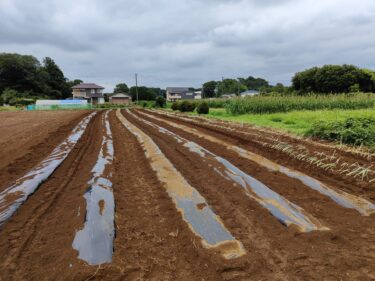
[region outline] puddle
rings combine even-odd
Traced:
[[[103,136],[102,144],[97,161],[92,170],[93,176],[88,183],[89,187],[88,191],[83,195],[86,200],[86,215],[83,229],[76,232],[72,247],[79,252],[78,257],[91,265],[97,265],[111,262],[113,251],[113,240],[115,235],[114,220],[114,212],[115,206],[112,188],[112,183],[109,178],[105,176],[106,170],[112,165],[114,153],[111,129],[110,128],[107,111],[104,116],[105,132]]]
[[[238,153],[240,157],[246,158],[272,171],[279,172],[287,176],[298,180],[308,187],[328,197],[341,206],[357,210],[361,214],[367,216],[375,213],[375,205],[369,201],[360,197],[338,190],[336,190],[320,181],[300,172],[288,168],[278,164],[266,158],[216,138],[212,136],[203,134],[196,130],[187,126],[174,123],[140,111],[140,113],[150,118],[167,123],[171,126],[178,128],[215,143],[223,145],[228,149]]]
[[[89,122],[96,113],[94,112],[82,120],[73,130],[70,136],[66,140],[56,147],[48,157],[36,166],[24,176],[16,181],[13,185],[9,187],[0,193],[0,226],[13,215],[18,208],[24,203],[31,194],[35,192],[40,185],[42,183],[50,176],[65,159],[69,154],[84,132]]]
[[[224,258],[231,259],[239,257],[245,254],[242,243],[235,239],[232,235],[226,228],[221,220],[208,206],[206,201],[195,188],[191,186],[179,172],[175,168],[172,163],[168,160],[149,136],[132,124],[117,110],[117,116],[126,128],[135,135],[143,147],[150,162],[151,166],[166,189],[168,194],[172,199],[183,218],[187,223],[189,227],[195,234],[201,238],[202,244],[205,248],[212,248],[220,252]]]
[[[227,180],[232,180],[244,189],[247,196],[255,200],[265,208],[283,224],[287,226],[292,224],[298,227],[299,230],[303,232],[307,232],[315,230],[327,230],[327,228],[322,226],[321,225],[318,220],[309,215],[307,215],[303,209],[284,198],[256,179],[247,174],[223,158],[218,156],[197,144],[186,139],[164,128],[163,129],[163,133],[179,138],[182,143],[183,141],[183,146],[188,148],[192,152],[197,154],[201,157],[210,162],[209,166],[216,172]],[[133,116],[155,128],[160,126],[138,117],[134,115]]]

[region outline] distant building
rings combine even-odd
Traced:
[[[71,87],[73,96],[73,99],[84,99],[91,103],[92,104],[99,104],[104,103],[104,99],[103,94],[104,87],[102,87],[93,83],[82,83]]]
[[[35,104],[36,105],[31,105],[26,108],[29,110],[40,109],[44,110],[55,109],[77,109],[90,108],[89,104],[88,104],[87,100],[79,99],[81,100],[75,99],[77,100],[37,100]]]
[[[239,94],[241,95],[239,96],[243,97],[252,96],[259,95],[260,93],[259,91],[255,90],[248,90]]]
[[[198,100],[202,99],[202,91],[196,91],[194,92],[195,96],[194,99]]]
[[[196,94],[193,92],[188,89],[190,88],[184,87],[167,87],[166,89],[166,93],[167,101],[176,102],[174,101],[183,100],[191,100],[195,99]]]
[[[235,98],[237,96],[234,94],[224,94],[220,97],[222,98],[227,99]]]
[[[123,104],[127,105],[131,103],[132,99],[130,95],[122,93],[118,93],[111,95],[109,98],[109,102],[113,104]]]

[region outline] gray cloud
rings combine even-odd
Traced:
[[[301,0],[150,0],[45,0],[35,1],[13,0],[0,0],[0,51],[32,54],[40,59],[45,56],[53,57],[70,79],[80,78],[88,82],[102,83],[109,91],[117,82],[124,81],[131,85],[135,71],[139,74],[141,83],[150,86],[184,85],[197,87],[206,80],[253,75],[264,77],[273,83],[280,82],[288,84],[292,75],[296,72],[311,66],[332,63],[349,63],[369,68],[375,68],[375,2],[371,0],[356,2],[352,0],[329,0],[325,1]]]

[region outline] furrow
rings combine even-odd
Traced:
[[[328,197],[341,206],[355,210],[364,216],[368,216],[375,213],[375,204],[365,199],[334,188],[327,185],[318,180],[298,171],[290,169],[284,166],[278,164],[262,156],[243,149],[240,147],[210,135],[204,134],[188,126],[180,124],[176,124],[170,121],[142,112],[138,113],[155,120],[161,121],[173,127],[178,128],[202,138],[217,144],[224,145],[227,149],[236,153],[241,157],[248,159],[264,167],[273,172],[279,172],[291,178],[296,179],[303,183],[306,186]]]
[[[57,169],[70,153],[84,132],[88,124],[96,113],[94,112],[82,120],[73,130],[71,135],[63,142],[55,148],[49,156],[25,175],[19,179],[12,185],[0,193],[0,226],[13,215],[20,206],[26,201],[28,197],[36,191],[41,184],[43,182]]]
[[[118,110],[116,114],[118,118],[122,123],[138,140],[145,151],[147,157],[150,161],[151,166],[166,189],[168,194],[172,199],[183,218],[193,232],[201,239],[203,247],[219,251],[224,258],[229,259],[237,258],[244,255],[245,253],[242,243],[235,239],[229,231],[224,225],[220,218],[211,210],[206,201],[195,188],[190,185],[181,174],[177,171],[173,165],[164,155],[159,148],[150,137],[137,127],[128,121]]]
[[[300,207],[290,202],[272,190],[263,183],[247,174],[225,159],[216,155],[203,147],[176,134],[158,125],[141,118],[128,111],[133,117],[150,126],[157,128],[161,133],[169,135],[174,138],[177,142],[186,147],[192,152],[195,153],[204,159],[204,161],[208,161],[211,168],[217,173],[224,178],[232,181],[242,187],[247,195],[269,211],[274,216],[282,223],[287,226],[294,225],[302,232],[307,232],[315,230],[328,230],[319,221],[308,214]]]
[[[115,235],[114,220],[114,211],[115,207],[111,178],[114,153],[112,134],[108,118],[108,110],[103,117],[103,121],[105,125],[105,130],[103,136],[101,147],[96,163],[91,171],[93,175],[89,182],[89,188],[84,195],[86,202],[86,215],[84,227],[76,233],[72,247],[79,252],[79,258],[86,261],[91,265],[96,265],[112,261],[113,249],[113,240]]]

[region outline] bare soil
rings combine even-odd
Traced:
[[[112,262],[98,266],[91,266],[78,258],[78,252],[71,247],[76,231],[82,227],[85,219],[86,203],[84,197],[101,145],[104,126],[102,119],[103,112],[98,112],[73,150],[62,164],[17,211],[0,229],[0,280],[299,280],[375,280],[375,215],[362,216],[356,211],[341,207],[326,197],[299,182],[278,172],[271,172],[256,163],[241,157],[222,146],[154,119],[145,117],[134,111],[137,116],[157,124],[197,144],[226,159],[248,174],[254,177],[316,218],[331,230],[302,233],[295,228],[284,226],[264,208],[246,195],[240,187],[221,177],[202,159],[171,137],[148,125],[123,110],[122,115],[152,138],[162,152],[191,185],[195,187],[237,240],[241,241],[247,254],[234,260],[227,260],[214,251],[205,249],[178,212],[173,202],[151,167],[143,149],[133,134],[123,126],[112,111],[109,116],[114,146],[114,157],[112,181],[115,201],[115,220],[116,232]],[[220,129],[204,122],[200,124],[152,113],[167,120],[172,120],[264,156],[290,168],[300,170],[332,186],[375,202],[375,190],[370,190],[347,178],[329,174],[297,162],[283,154],[261,146],[239,131]],[[44,136],[38,135],[30,138],[29,142],[34,143],[12,160],[10,155],[5,166],[12,167],[12,172],[4,168],[0,169],[0,179],[13,180],[28,169],[20,159],[30,152],[30,161],[38,162],[61,141],[87,112],[81,112],[61,126],[55,140],[53,132],[46,129]],[[15,141],[8,132],[4,139]],[[36,153],[40,146],[47,146],[40,153]],[[351,155],[344,154],[350,160]],[[359,160],[353,155],[353,161]]]
[[[19,111],[15,112],[0,112],[0,184],[0,191],[12,181],[20,177],[47,156],[58,144],[62,142],[83,117],[89,113],[86,111]]]

